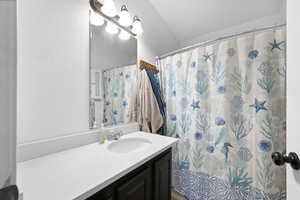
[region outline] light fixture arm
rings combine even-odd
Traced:
[[[107,16],[102,12],[101,11],[101,7],[104,5],[102,4],[97,0],[90,0],[90,6],[93,10],[96,13],[102,16],[106,21],[110,22],[120,28],[120,29],[125,31],[129,33],[131,36],[136,37],[137,35],[133,33],[130,29],[130,27],[125,27],[121,25],[117,22],[117,18],[119,17],[110,18],[112,17]]]

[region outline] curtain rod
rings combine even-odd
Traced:
[[[256,32],[264,31],[270,29],[278,28],[286,26],[286,24],[281,24],[279,25],[274,25],[267,27],[260,28],[248,31],[246,31],[238,33],[231,35],[220,37],[216,39],[210,40],[203,42],[198,43],[190,46],[184,47],[174,51],[172,51],[168,53],[156,57],[157,60],[160,60],[169,56],[172,56],[176,54],[181,53],[186,51],[191,50],[195,48],[203,46],[219,41],[232,38],[243,35],[251,33]]]

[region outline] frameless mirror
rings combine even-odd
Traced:
[[[130,107],[131,98],[135,88],[137,68],[137,38],[131,37],[125,41],[120,30],[115,34],[110,33],[109,23],[105,22],[102,26],[97,26],[90,23],[90,104],[90,123],[89,125],[91,129],[98,128],[103,124],[107,126],[125,123],[128,121],[128,114]]]

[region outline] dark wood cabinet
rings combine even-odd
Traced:
[[[154,163],[154,199],[157,200],[170,200],[171,198],[171,189],[170,191],[171,183],[171,153],[172,152],[168,153],[162,157]]]
[[[114,188],[112,187],[108,187],[104,189],[92,196],[87,199],[88,200],[115,200],[114,195]]]
[[[159,155],[131,172],[89,198],[87,200],[171,200],[171,156],[171,149],[168,150]]]
[[[152,181],[151,173],[151,169],[152,168],[148,167],[119,187],[117,189],[117,200],[152,200],[152,184],[151,179]]]

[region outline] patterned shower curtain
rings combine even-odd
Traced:
[[[114,125],[122,123],[126,123],[128,120],[129,103],[135,90],[137,75],[137,71],[138,69],[136,65],[131,65],[129,66],[121,67],[110,70],[104,71],[103,74],[104,80],[103,78],[104,84],[104,123],[107,125]]]
[[[286,32],[284,27],[271,30],[247,34],[231,39],[216,42],[205,47],[199,47],[189,51],[165,58],[160,60],[161,81],[166,105],[167,134],[180,139],[174,151],[173,164],[173,187],[190,200],[247,200],[253,199],[272,200],[286,199],[286,180],[285,167],[279,167],[273,164],[271,158],[271,153],[277,151],[286,152]]]

